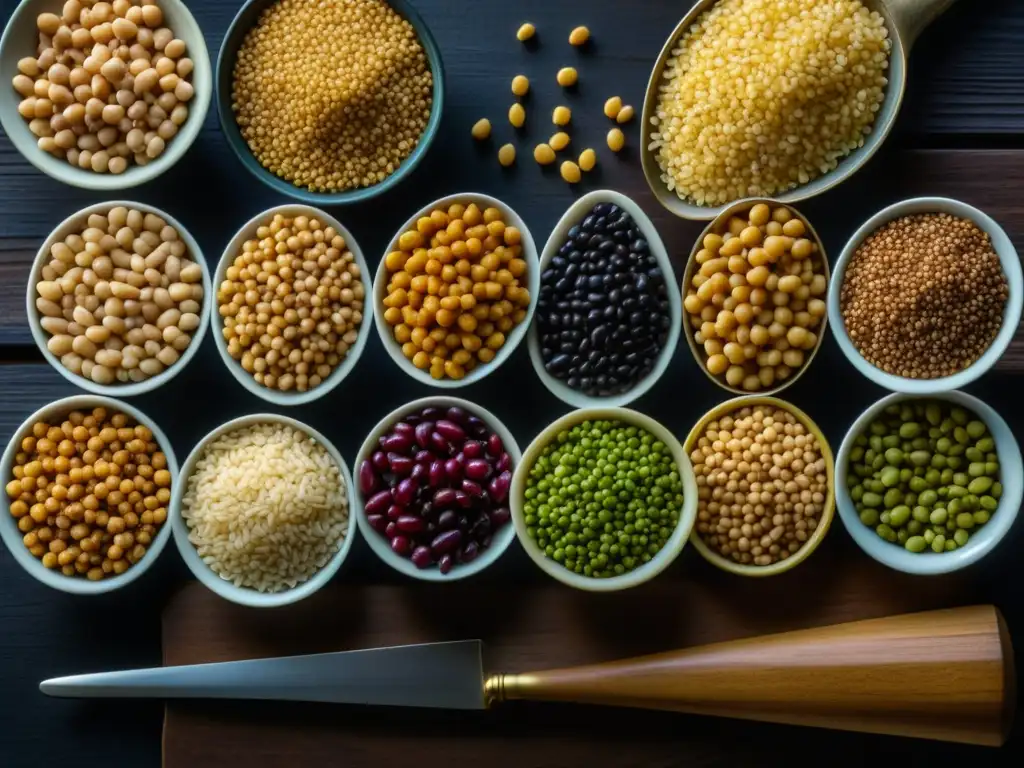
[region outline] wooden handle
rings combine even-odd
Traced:
[[[488,697],[494,701],[524,699],[646,708],[997,746],[1005,743],[1015,704],[1012,647],[1002,616],[994,606],[977,606],[864,621],[716,644],[608,663],[534,673],[495,676],[487,681]]]
[[[909,51],[919,34],[949,7],[956,0],[884,0],[892,19],[893,23],[902,39],[905,51]]]

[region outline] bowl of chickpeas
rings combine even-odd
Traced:
[[[822,243],[810,222],[794,207],[768,199],[747,199],[730,205],[706,227],[695,244],[685,269],[682,287],[687,342],[699,366],[712,381],[733,394],[775,395],[794,383],[810,365],[821,344],[827,324],[828,261]]]
[[[211,301],[209,309],[216,347],[229,371],[242,386],[264,400],[283,406],[304,404],[320,398],[338,386],[355,367],[366,345],[372,324],[368,315],[372,312],[370,271],[356,239],[338,220],[321,210],[304,205],[294,204],[272,208],[253,217],[236,234],[223,253],[215,273],[216,301]]]
[[[85,189],[121,190],[151,181],[177,163],[199,135],[214,92],[212,68],[202,31],[183,0],[113,0],[107,3],[79,0],[22,0],[9,20],[0,43],[0,124],[19,152],[38,169],[61,182]]]
[[[26,310],[33,339],[48,362],[72,384],[99,395],[133,396],[153,391],[177,375],[196,354],[210,321],[204,306],[211,293],[210,272],[198,243],[178,221],[160,209],[137,202],[114,201],[87,207],[64,220],[45,241],[36,256],[27,286]]]
[[[0,537],[14,558],[30,575],[49,587],[73,594],[98,594],[116,590],[138,579],[158,558],[172,532],[167,517],[173,485],[177,482],[178,466],[171,444],[159,427],[141,411],[121,401],[94,395],[82,395],[61,399],[36,411],[15,431],[0,461],[0,473],[5,485],[7,512],[0,515]]]
[[[534,240],[522,218],[508,205],[490,196],[474,193],[461,193],[435,200],[412,216],[396,233],[379,265],[374,283],[375,323],[386,350],[403,371],[424,384],[442,388],[459,388],[479,381],[503,364],[525,337],[533,316],[540,285],[539,258]]]

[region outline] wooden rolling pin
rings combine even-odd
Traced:
[[[995,746],[1005,743],[1016,706],[1012,645],[1003,617],[994,606],[977,606],[877,619],[722,643],[615,662],[535,673],[495,675],[486,681],[488,702],[522,699],[627,706]]]

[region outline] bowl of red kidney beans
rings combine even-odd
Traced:
[[[386,564],[411,577],[429,581],[451,581],[478,573],[500,558],[515,537],[508,501],[513,472],[521,459],[520,450],[509,430],[489,411],[463,399],[448,397],[429,397],[406,404],[388,415],[376,425],[361,447],[356,463],[357,524],[373,550]]]

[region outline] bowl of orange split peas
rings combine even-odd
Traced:
[[[769,199],[747,199],[730,205],[705,228],[695,244],[685,269],[682,287],[687,342],[700,367],[716,384],[735,394],[775,395],[795,382],[811,364],[819,348],[827,326],[828,261],[820,239],[810,222],[794,207]]]
[[[414,378],[433,387],[456,388],[477,382],[498,368],[521,343],[532,319],[540,284],[539,260],[536,245],[524,221],[510,206],[488,195],[462,192],[436,200],[414,213],[395,234],[378,268],[374,283],[375,323],[384,346],[399,367]]]

